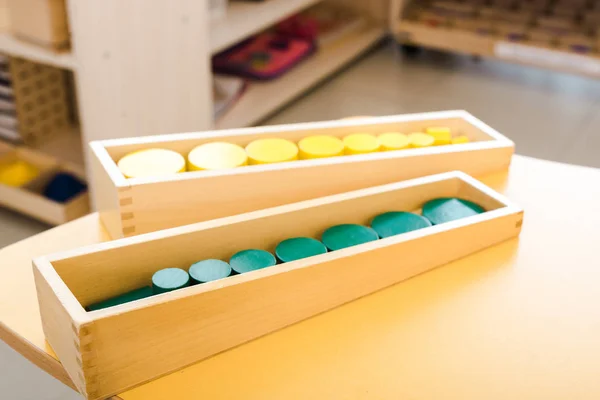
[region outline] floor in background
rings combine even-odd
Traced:
[[[569,163],[600,167],[600,112],[594,112],[600,108],[600,81],[492,61],[475,62],[471,57],[458,57],[429,52],[410,57],[402,56],[393,43],[388,43],[270,119],[266,124],[276,124],[335,119],[356,115],[383,115],[453,109],[466,109],[515,141],[519,154]],[[12,400],[74,400],[80,397],[26,361],[0,341],[0,394]],[[0,209],[0,248],[46,229],[45,225]]]

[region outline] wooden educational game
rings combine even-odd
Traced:
[[[353,191],[123,239],[56,254],[34,260],[34,271],[44,334],[79,391],[90,400],[104,398],[181,368],[222,351],[516,236],[521,230],[523,210],[470,176],[457,171]],[[428,223],[389,236],[375,234],[360,241],[333,244],[332,227],[358,227],[365,231],[375,231],[377,217],[391,212],[411,212],[412,218],[430,219]],[[280,244],[291,237],[326,244],[329,251],[315,251],[315,255],[276,264],[273,252],[281,257]],[[167,267],[183,273],[184,282],[153,294],[96,307],[101,302],[158,284],[155,276]],[[240,272],[188,287],[185,270],[203,260],[228,265]],[[235,264],[248,249],[270,255],[272,261],[257,268],[242,270]],[[449,199],[466,207],[461,215],[444,212],[436,214],[443,220],[433,218],[430,205]]]
[[[92,142],[92,174],[97,189],[94,196],[95,204],[111,237],[115,239],[213,219],[372,186],[453,170],[459,170],[476,176],[505,169],[509,166],[514,149],[514,143],[464,110],[440,112],[263,127]],[[344,155],[336,157],[297,160],[268,164],[242,166],[228,169],[191,171],[167,175],[126,178],[116,164],[126,155],[136,151],[159,148],[174,151],[185,157],[195,146],[215,142],[225,142],[243,147],[258,139],[281,138],[295,143],[310,136],[330,136],[341,138],[357,133],[380,135],[387,132],[401,132],[407,134],[424,131],[439,126],[450,128],[457,144],[415,148],[419,145],[400,150]]]
[[[25,147],[14,146],[0,141],[0,206],[5,206],[14,210],[38,219],[53,225],[58,225],[86,215],[89,211],[89,197],[85,185],[85,174],[78,167]],[[72,185],[78,186],[72,196],[68,196],[68,192],[73,190]],[[67,198],[60,194],[56,195],[56,191],[67,192]],[[73,183],[74,178],[80,181]],[[57,180],[58,175],[63,176]]]

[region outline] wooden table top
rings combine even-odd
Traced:
[[[596,248],[600,234],[600,170],[573,166],[515,156],[510,172],[483,177],[482,181],[507,196],[526,210],[521,238],[511,240],[233,349],[119,395],[123,400],[179,399],[304,399],[308,398],[365,399],[573,399],[600,399],[600,254]],[[12,245],[0,252],[0,338],[28,359],[56,378],[70,385],[69,378],[44,340],[31,268],[32,257],[108,239],[96,213]]]

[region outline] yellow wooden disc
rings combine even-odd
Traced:
[[[39,174],[39,169],[35,166],[23,160],[17,160],[1,165],[0,166],[0,183],[6,185],[14,187],[19,187],[24,185],[36,178]]]
[[[214,170],[234,168],[247,165],[247,156],[245,150],[241,147],[232,143],[218,142],[214,142],[197,146],[188,154],[188,170],[192,171],[203,170]]]
[[[452,139],[452,144],[460,144],[469,143],[470,141],[468,137],[463,135],[464,136],[458,136]]]
[[[418,132],[416,133],[412,133],[408,135],[410,142],[411,147],[417,148],[433,146],[434,144],[434,140],[433,136],[423,133]]]
[[[446,145],[451,143],[452,137],[450,128],[446,127],[431,127],[426,129],[426,134],[433,136],[434,140],[434,145]]]
[[[254,141],[247,145],[245,149],[249,159],[249,163],[253,165],[258,164],[262,164],[277,163],[298,160],[298,147],[291,141],[279,138],[269,138],[267,139],[259,139]]]
[[[310,159],[340,156],[344,154],[344,143],[339,138],[332,136],[318,135],[320,136],[312,136],[304,138],[298,143],[300,159]]]
[[[186,162],[183,156],[175,151],[156,148],[151,148],[130,153],[119,160],[118,165],[120,170],[126,178],[131,178],[168,175],[186,171]]]
[[[410,142],[409,137],[401,133],[391,132],[379,134],[378,138],[382,151],[388,151],[399,150],[407,148],[410,146]]]
[[[349,155],[370,153],[379,151],[380,147],[380,143],[375,135],[364,133],[355,133],[347,136],[343,138],[343,142],[345,146],[345,154]]]

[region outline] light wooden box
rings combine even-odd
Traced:
[[[89,196],[87,191],[78,195],[64,204],[53,201],[41,195],[43,189],[57,172],[68,172],[85,181],[85,174],[78,167],[56,160],[55,158],[25,147],[16,147],[0,141],[0,162],[16,158],[29,162],[39,169],[40,175],[32,181],[21,187],[14,187],[0,184],[0,206],[6,207],[52,225],[59,225],[88,214],[90,210]]]
[[[94,202],[110,235],[115,239],[213,219],[367,187],[458,169],[475,176],[505,169],[509,166],[514,149],[514,143],[464,110],[384,117],[275,126],[111,140],[91,143],[93,180],[97,188],[94,194]],[[394,131],[408,133],[439,125],[447,126],[471,138],[472,143],[310,160],[302,160],[279,164],[248,166],[229,170],[188,172],[167,177],[126,179],[119,171],[116,162],[131,151],[155,147],[168,148],[186,155],[196,146],[207,142],[224,141],[244,146],[257,138],[280,137],[296,142],[305,137],[313,135],[330,135],[340,137],[357,132],[380,133]]]
[[[238,345],[518,235],[522,226],[523,210],[462,171],[442,174],[340,194],[128,238],[48,256],[34,260],[34,273],[45,336],[78,389],[89,399],[104,398]],[[426,201],[447,196],[465,198],[485,207],[485,213],[372,242],[163,294],[102,310],[86,312],[84,306],[148,285],[154,272],[167,266],[187,269],[195,261],[210,258],[227,260],[236,252],[250,247],[273,251],[277,243],[290,237],[303,236],[319,238],[326,228],[343,223],[368,224],[373,217],[381,213],[394,210],[417,211]]]
[[[11,30],[15,36],[39,45],[57,50],[63,50],[69,47],[70,38],[65,0],[8,0],[8,6],[9,18]]]

